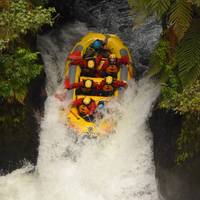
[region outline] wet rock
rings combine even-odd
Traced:
[[[26,105],[26,106],[20,104],[16,102],[14,103],[1,102],[0,109],[1,117],[3,117],[3,122],[0,127],[0,167],[0,172],[4,174],[12,171],[23,166],[27,162],[32,164],[36,164],[37,160],[39,140],[38,139],[38,131],[39,127],[33,111],[30,106]]]
[[[168,112],[159,109],[155,109],[152,114],[151,118],[149,120],[154,139],[154,158],[156,169],[156,176],[158,180],[158,185],[160,192],[165,200],[186,200],[190,199],[195,200],[200,200],[200,193],[199,189],[200,181],[200,175],[199,171],[200,161],[200,157],[194,159],[187,163],[182,166],[177,166],[175,162],[176,150],[176,141],[181,129],[181,125],[182,121],[180,116],[175,114],[172,112]]]

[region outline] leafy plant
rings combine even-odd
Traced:
[[[179,39],[181,39],[182,38],[184,34],[190,26],[192,19],[192,4],[190,3],[186,0],[176,0],[172,5],[170,10],[169,23],[172,24],[176,34]]]
[[[150,61],[151,68],[150,69],[148,72],[148,75],[152,76],[159,77],[160,82],[165,82],[169,77],[169,68],[171,67],[168,62],[169,54],[169,42],[165,40],[160,40],[154,51]]]
[[[41,6],[34,6],[33,3],[38,4],[39,0],[13,0],[15,1],[7,0],[3,0],[0,4],[0,8],[2,12],[0,14],[0,52],[1,50],[0,58],[0,62],[1,66],[0,71],[0,96],[10,101],[16,100],[22,103],[27,93],[29,82],[34,78],[40,73],[42,66],[37,64],[38,54],[30,51],[27,47],[27,43],[24,39],[23,36],[29,32],[36,33],[41,26],[45,24],[50,24],[51,26],[53,22],[51,16],[55,12],[55,8],[44,8]],[[43,0],[39,3],[43,3]]]
[[[162,99],[160,103],[161,108],[170,109],[176,112],[182,114],[180,115],[185,115],[189,114],[198,115],[200,116],[200,82],[199,80],[195,82],[189,86],[185,88],[180,93],[178,89],[179,83],[176,78],[174,81],[174,86],[171,82],[167,84],[163,85],[162,90]]]
[[[41,7],[41,6],[34,7],[29,3],[25,0],[16,0],[9,3],[9,6],[3,9],[3,12],[0,13],[0,50],[4,50],[2,49],[8,48],[8,44],[12,41],[18,38],[22,35],[26,35],[28,31],[32,31],[34,32],[38,30],[43,24],[48,24],[52,25],[52,20],[51,16],[54,11],[55,13],[55,8],[50,8],[46,9]]]
[[[194,20],[189,30],[186,34],[182,41],[180,43],[177,50],[177,59],[180,77],[182,81],[183,84],[186,85],[195,81],[200,77],[200,20]]]
[[[151,67],[147,74],[154,78],[155,78],[161,82],[161,90],[160,107],[167,110],[171,110],[183,116],[183,124],[181,128],[181,132],[177,141],[177,156],[176,163],[180,164],[200,153],[200,83],[200,8],[200,0],[140,0],[128,0],[131,6],[138,14],[138,16],[143,16],[140,20],[141,23],[146,17],[152,15],[156,16],[158,20],[164,21],[164,30],[160,41],[152,55],[151,61],[150,63]]]
[[[200,125],[200,119],[198,116],[192,115],[186,115],[182,127],[181,133],[178,138],[177,141],[177,151],[176,162],[178,165],[182,165],[185,161],[187,161],[191,159],[200,153],[200,128],[199,123]]]
[[[42,66],[37,64],[38,54],[39,53],[32,53],[30,50],[26,49],[18,48],[17,50],[11,53],[7,54],[1,54],[0,57],[0,66],[1,64],[0,73],[0,96],[4,97],[10,101],[12,101],[16,100],[22,103],[23,103],[25,97],[27,92],[27,88],[31,80],[37,76],[40,72],[42,68]]]
[[[128,0],[129,4],[133,10],[137,12],[140,17],[141,13],[144,17],[145,16],[143,21],[144,23],[145,18],[151,15],[155,15],[159,20],[166,16],[166,23],[175,30],[176,35],[179,40],[184,36],[184,34],[190,26],[192,19],[193,14],[192,9],[192,5],[196,6],[200,6],[200,1],[198,0],[173,0],[175,1],[167,0]],[[136,17],[136,22],[137,20],[137,15]]]

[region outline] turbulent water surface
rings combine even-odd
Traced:
[[[47,90],[49,95],[45,104],[45,113],[41,125],[40,142],[38,163],[34,170],[32,166],[27,165],[23,168],[15,171],[8,175],[0,177],[0,200],[67,200],[135,200],[157,200],[158,196],[153,159],[151,134],[146,124],[146,121],[150,113],[152,105],[159,93],[159,88],[147,80],[141,80],[138,84],[132,81],[122,100],[113,100],[111,107],[115,109],[116,114],[117,126],[114,134],[104,138],[96,139],[78,139],[74,137],[60,120],[59,115],[59,107],[63,105],[52,96],[60,87],[62,80],[65,62],[65,58],[70,49],[78,39],[89,31],[84,24],[77,22],[73,24],[65,26],[61,29],[39,37],[38,41],[39,47],[45,63],[47,76]]]

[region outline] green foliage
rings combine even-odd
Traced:
[[[150,11],[151,9],[153,13],[157,13],[155,14],[160,18],[167,12],[171,4],[171,1],[169,0],[151,0],[149,1],[148,2],[148,8]]]
[[[135,28],[139,27],[142,23],[143,24],[148,16],[154,15],[159,19],[161,19],[163,15],[167,12],[170,6],[170,0],[133,0],[128,0],[128,2],[133,11],[134,15],[134,20]]]
[[[13,104],[6,103],[1,101],[0,108],[0,113],[2,113],[4,114],[0,116],[0,124],[3,124],[3,126],[0,126],[0,131],[4,132],[10,130],[8,129],[12,129],[16,130],[16,128],[20,126],[21,123],[26,120],[27,110],[23,105],[15,102],[14,106],[10,106]],[[11,112],[7,112],[8,108],[10,111]]]
[[[193,158],[194,157],[200,153],[200,120],[199,116],[191,115],[186,115],[185,117],[184,124],[183,122],[181,133],[178,139],[177,140],[177,152],[176,163],[179,165],[181,165],[186,161]]]
[[[128,0],[129,4],[134,11],[138,12],[142,12],[146,14],[146,16],[148,16],[154,14],[160,19],[167,11],[169,9],[171,2],[170,4],[170,0],[138,0]]]
[[[183,39],[180,43],[177,50],[177,58],[179,70],[180,77],[182,81],[183,84],[186,85],[195,81],[200,77],[200,20],[195,20]]]
[[[29,50],[20,48],[15,51],[11,53],[3,54],[0,55],[0,66],[1,64],[0,73],[0,96],[1,96],[11,101],[16,100],[20,102],[23,102],[27,92],[27,88],[31,80],[37,76],[40,72],[42,68],[42,66],[37,64],[37,57],[38,53],[33,53]]]
[[[177,113],[183,115],[183,122],[179,136],[177,140],[177,153],[176,164],[181,165],[186,161],[194,157],[200,153],[200,81],[198,80],[186,87],[180,92],[178,88],[180,84],[178,80],[175,76],[171,81],[171,77],[168,82],[168,83],[163,85],[161,91],[162,97],[160,103],[160,107],[168,110],[172,110]]]
[[[160,103],[160,107],[166,109],[170,109],[176,112],[182,114],[180,115],[185,115],[189,114],[194,115],[200,115],[200,81],[198,80],[189,86],[185,88],[184,88],[182,92],[179,92],[178,88],[179,84],[178,80],[174,77],[175,78],[169,81],[172,81],[162,87],[162,99]]]
[[[169,42],[165,40],[160,40],[154,51],[150,61],[151,68],[150,69],[148,72],[148,75],[153,76],[155,76],[158,80],[158,77],[160,82],[164,82],[168,80],[170,73],[171,70],[173,66],[172,63],[168,63],[169,59]]]
[[[195,6],[200,6],[200,1],[198,0],[173,0],[175,1],[167,0],[128,0],[130,6],[133,10],[137,12],[139,16],[143,16],[142,18],[140,17],[140,23],[144,22],[144,21],[148,16],[152,15],[156,15],[158,19],[161,19],[166,15],[168,19],[167,24],[168,24],[173,27],[177,36],[179,40],[184,36],[184,34],[190,26],[192,19],[192,5]],[[138,24],[137,21],[138,17],[136,15],[136,24]]]
[[[0,50],[7,48],[8,43],[18,38],[22,35],[27,34],[28,31],[36,31],[44,24],[48,24],[52,25],[52,23],[51,14],[56,11],[52,8],[45,9],[40,6],[33,8],[32,7],[26,0],[16,0],[11,2],[9,7],[8,8],[3,10],[0,14]]]
[[[190,26],[192,19],[192,5],[190,2],[189,4],[187,0],[176,0],[172,5],[170,11],[170,15],[169,20],[170,24],[172,24],[178,38],[180,39],[182,38],[184,34]]]
[[[198,6],[200,6],[200,0],[191,0],[190,2]],[[189,1],[188,0],[188,2],[189,2]]]
[[[177,154],[176,163],[180,165],[184,162],[194,157],[200,153],[200,19],[199,21],[200,11],[198,5],[200,8],[200,0],[176,0],[172,1],[154,0],[129,0],[131,7],[137,12],[140,17],[140,23],[145,20],[145,17],[152,15],[156,15],[158,19],[162,19],[165,17],[167,26],[159,43],[154,51],[150,62],[151,66],[150,70],[148,71],[148,75],[155,78],[161,82],[161,89],[160,108],[168,110],[173,110],[174,112],[183,116],[183,122],[180,134],[177,141]]]
[[[0,69],[0,96],[8,101],[12,101],[16,100],[22,103],[27,93],[28,88],[30,81],[34,78],[40,73],[42,66],[37,64],[38,53],[34,53],[29,50],[23,46],[28,46],[24,40],[23,36],[30,32],[35,33],[39,30],[42,25],[47,24],[52,25],[52,20],[51,15],[56,11],[52,8],[47,9],[40,6],[35,6],[32,4],[41,4],[45,2],[45,0],[16,0],[12,1],[8,0],[3,0],[0,4],[1,11],[0,16],[0,61],[1,68]]]

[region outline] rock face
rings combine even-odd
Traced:
[[[30,163],[35,165],[37,161],[39,140],[40,122],[44,107],[44,102],[46,98],[45,85],[45,74],[43,70],[40,75],[36,79],[32,81],[30,85],[28,94],[24,105],[20,104],[16,102],[10,103],[3,101],[3,99],[0,99],[0,115],[3,119],[3,123],[0,123],[0,173],[8,173],[18,168],[20,168],[26,163]],[[36,45],[36,38],[31,35],[27,35],[26,42],[37,52]],[[42,62],[41,60],[38,62]]]
[[[183,166],[177,167],[175,163],[176,145],[176,140],[180,132],[181,124],[181,117],[171,112],[166,112],[162,110],[157,109],[153,111],[152,116],[149,121],[150,127],[154,136],[154,157],[156,169],[156,175],[158,179],[158,183],[159,189],[161,193],[165,200],[186,200],[190,199],[195,200],[200,200],[200,193],[199,189],[200,181],[200,175],[199,170],[200,162],[200,158],[196,158],[196,159],[187,163]]]
[[[35,165],[37,161],[39,140],[39,122],[41,119],[41,114],[43,110],[43,104],[46,96],[43,89],[44,83],[44,73],[42,73],[37,79],[32,82],[28,97],[25,105],[20,104],[15,102],[11,104],[1,101],[0,104],[0,112],[4,119],[4,123],[0,127],[0,172],[4,174],[12,171],[16,169],[21,167],[28,162]]]

